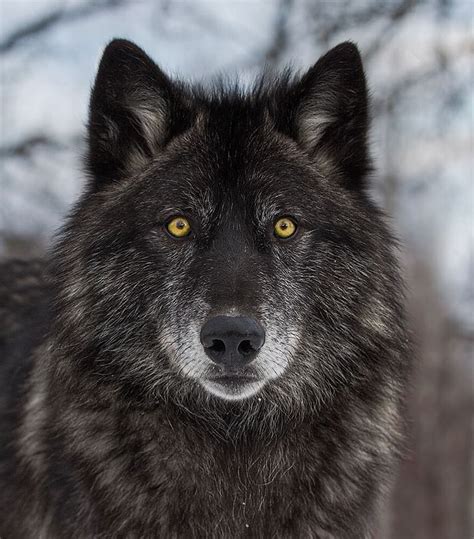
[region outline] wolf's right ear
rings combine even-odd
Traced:
[[[115,39],[107,46],[101,59],[91,96],[89,115],[87,165],[97,187],[104,183],[117,181],[148,162],[180,128],[184,130],[183,123],[187,122],[187,112],[179,98],[178,91],[170,80],[150,58],[137,46],[130,41]]]
[[[350,189],[358,189],[363,185],[366,174],[370,168],[370,163],[367,140],[369,123],[368,110],[368,92],[360,53],[354,43],[346,42],[333,48],[321,58],[302,78],[294,90],[292,101],[296,109],[294,113],[294,137],[311,157],[321,152],[335,160],[344,172],[345,186]]]

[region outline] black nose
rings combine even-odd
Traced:
[[[249,363],[254,359],[264,343],[265,339],[265,334],[264,330],[256,320],[250,318],[239,316],[235,317],[227,316],[216,316],[205,323],[201,330],[200,339],[206,353],[212,361],[223,366],[230,367],[241,367]]]

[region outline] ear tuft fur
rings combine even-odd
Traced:
[[[336,159],[348,179],[347,188],[359,188],[369,168],[369,161],[367,145],[368,119],[368,95],[361,57],[357,48],[353,43],[345,42],[332,49],[317,62],[302,78],[297,89],[298,102],[295,121],[296,138],[303,148],[311,155],[324,150]]]

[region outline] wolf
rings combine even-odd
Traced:
[[[395,470],[403,444],[403,413],[412,357],[404,308],[404,288],[396,257],[396,241],[370,196],[369,106],[366,80],[358,48],[349,42],[334,47],[304,73],[265,74],[249,87],[222,81],[210,86],[193,85],[168,77],[136,44],[117,38],[105,48],[91,94],[85,188],[45,260],[4,262],[0,276],[0,376],[1,380],[0,535],[6,538],[201,538],[371,538],[376,514]]]

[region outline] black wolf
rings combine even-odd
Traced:
[[[264,76],[249,90],[223,82],[208,90],[171,80],[135,44],[117,39],[106,47],[92,92],[88,132],[88,184],[46,262],[6,262],[1,272],[1,391],[0,534],[6,538],[228,537],[367,538],[383,490],[388,484],[400,447],[403,404],[410,362],[400,278],[393,252],[395,242],[366,191],[371,166],[368,148],[368,96],[358,48],[347,42],[329,51],[305,75]]]

